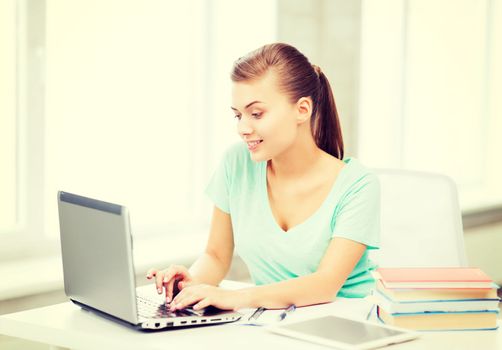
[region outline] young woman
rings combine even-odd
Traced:
[[[194,304],[195,310],[211,305],[224,309],[251,308],[255,307],[280,308],[293,304],[299,306],[329,302],[337,296],[348,297],[362,297],[367,295],[374,282],[370,274],[374,266],[368,258],[367,250],[379,247],[379,184],[377,178],[354,158],[343,159],[343,142],[337,111],[329,82],[319,67],[310,64],[307,58],[295,48],[286,44],[278,43],[264,46],[235,61],[231,76],[233,84],[231,108],[237,120],[237,131],[244,142],[230,148],[209,184],[206,192],[215,204],[207,247],[203,255],[188,269],[182,266],[174,265],[164,270],[150,269],[146,278],[154,278],[159,293],[165,292],[172,311]],[[230,268],[234,248],[247,265],[255,286],[239,290],[227,290],[217,287]],[[181,291],[172,301],[175,282]]]

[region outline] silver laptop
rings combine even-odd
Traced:
[[[188,308],[171,313],[163,297],[156,295],[154,286],[136,288],[132,249],[133,248],[128,209],[123,206],[60,191],[58,195],[58,204],[65,292],[71,301],[85,309],[138,329],[148,330],[178,327],[197,326],[237,321],[242,314],[210,307],[198,311]]]

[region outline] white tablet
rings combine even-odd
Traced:
[[[325,316],[307,320],[271,326],[266,329],[276,333],[342,349],[350,350],[371,349],[395,343],[407,341],[418,337],[419,333],[400,328],[377,324],[371,322],[338,317],[334,316]]]

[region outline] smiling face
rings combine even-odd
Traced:
[[[299,103],[291,103],[288,96],[279,90],[279,86],[276,79],[276,73],[270,69],[263,77],[250,81],[234,82],[232,90],[232,109],[237,120],[237,130],[242,139],[246,142],[253,161],[264,161],[277,157],[293,145],[297,138],[299,125],[305,121]]]

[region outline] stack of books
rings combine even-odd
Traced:
[[[453,268],[380,268],[376,270],[376,289],[373,294],[373,300],[377,307],[378,318],[384,323],[400,327],[416,330],[488,330],[497,329],[497,318],[499,311],[499,299],[497,295],[498,287],[487,274],[478,268],[469,268],[455,267]]]

